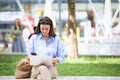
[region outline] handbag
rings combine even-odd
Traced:
[[[32,66],[30,65],[30,61],[29,57],[26,57],[22,59],[17,63],[15,73],[15,78],[17,79],[30,78],[30,77]]]

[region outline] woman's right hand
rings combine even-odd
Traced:
[[[16,40],[16,36],[14,34],[13,36],[13,40]]]

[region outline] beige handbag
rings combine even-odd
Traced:
[[[17,79],[30,78],[31,71],[32,67],[30,64],[30,59],[27,57],[26,57],[22,59],[17,63],[15,73],[15,78]]]

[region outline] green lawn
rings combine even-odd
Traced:
[[[79,59],[73,60],[68,59],[66,58],[65,62],[61,63],[62,64],[57,64],[57,67],[59,76],[120,76],[120,57],[102,56],[97,57],[95,56],[80,56]],[[0,55],[0,76],[8,76],[8,75],[12,76],[14,75],[15,67],[16,63],[22,58],[26,56],[23,55]]]

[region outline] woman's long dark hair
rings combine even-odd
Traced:
[[[49,37],[53,36],[54,38],[56,35],[53,28],[53,23],[51,19],[49,17],[45,16],[46,17],[42,17],[39,21],[35,31],[34,34],[38,34],[41,33],[40,26],[41,24],[45,24],[50,25]]]

